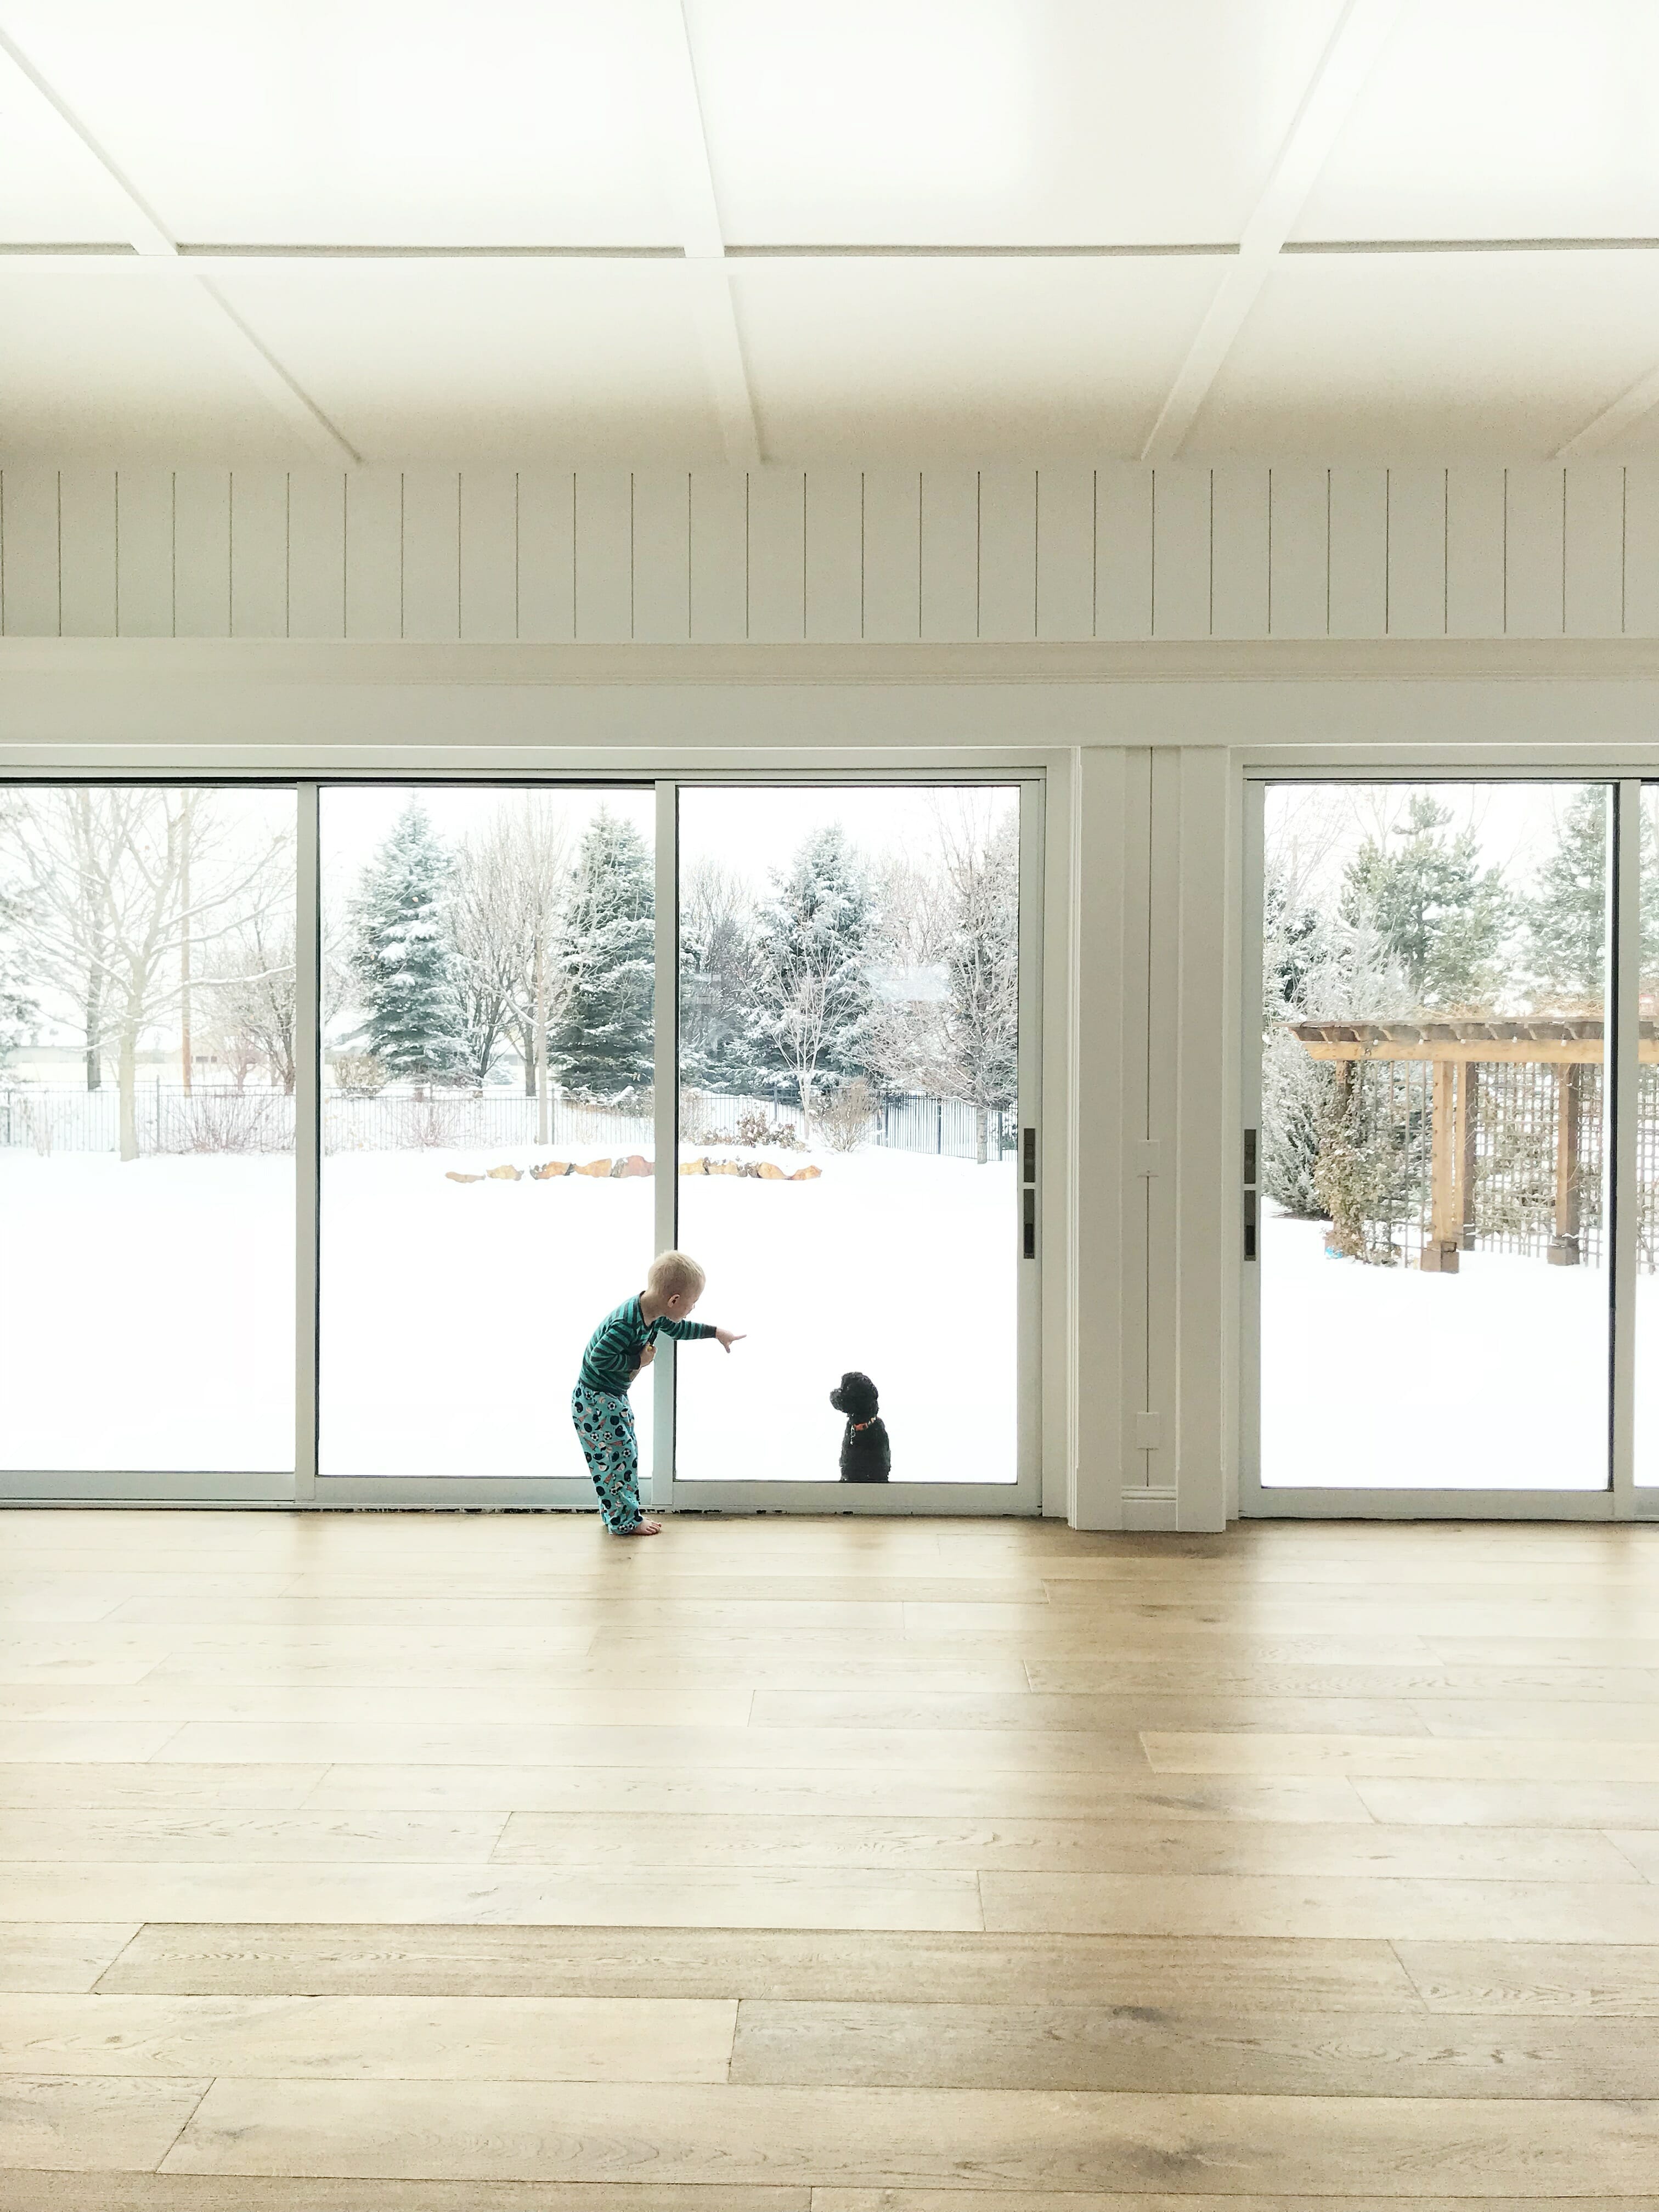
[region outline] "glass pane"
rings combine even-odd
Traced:
[[[467,787],[329,788],[320,799],[325,957],[319,1341],[319,1472],[326,1475],[588,1479],[568,1417],[568,1396],[588,1334],[605,1314],[641,1287],[653,1249],[653,794],[639,792]],[[634,1392],[643,1467],[650,1467],[651,1392]]]
[[[284,1472],[293,1468],[295,1202],[294,1164],[295,796],[289,793],[227,788],[15,787],[0,792],[0,1465],[19,1470]]]
[[[1261,1156],[1261,1481],[1269,1486],[1601,1490],[1608,1482],[1609,1279],[1605,1262],[1603,1024],[1609,930],[1610,787],[1598,784],[1278,785],[1266,793]]]
[[[1639,817],[1640,927],[1637,1139],[1638,1218],[1634,1231],[1637,1246],[1634,1476],[1638,1486],[1659,1486],[1659,1297],[1654,1274],[1659,1265],[1659,785],[1647,784],[1642,787]]]
[[[1011,787],[686,788],[680,795],[681,1087],[678,1105],[679,1241],[708,1272],[702,1316],[748,1334],[729,1358],[706,1343],[678,1353],[677,1480],[838,1480],[845,1446],[850,1479],[1006,1483],[1017,1480],[1017,1026],[1018,969],[1018,791]],[[874,1382],[874,1401],[855,1382],[842,1410],[830,1401],[848,1372]]]

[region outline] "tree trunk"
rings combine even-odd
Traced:
[[[187,1097],[192,1092],[191,985],[191,950],[190,932],[191,800],[188,798],[184,801],[180,868],[180,904],[181,923],[180,957],[180,1060],[183,1091]]]
[[[541,1146],[550,1142],[547,1049],[547,985],[544,933],[538,920],[535,952],[534,982],[534,1027],[533,1047],[535,1085],[537,1102],[537,1143]]]
[[[96,976],[89,976],[85,1006],[86,1066],[86,1087],[89,1092],[101,1088],[101,995]]]
[[[137,1023],[131,1018],[124,1021],[120,1030],[118,1060],[119,1095],[119,1157],[124,1162],[137,1159],[139,1152],[136,1121],[136,1061],[137,1035]]]
[[[975,1107],[975,1153],[976,1164],[981,1165],[988,1163],[988,1111],[984,1104],[976,1103]]]

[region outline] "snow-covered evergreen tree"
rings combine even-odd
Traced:
[[[770,1073],[772,1085],[798,1103],[809,1126],[817,1097],[863,1073],[872,998],[870,968],[872,899],[865,871],[841,823],[830,823],[807,836],[787,868],[774,872],[772,894],[760,909],[756,939],[756,970],[751,1035],[757,1064]]]
[[[558,921],[557,957],[564,978],[562,1002],[551,1031],[550,1058],[563,1083],[583,1095],[605,1099],[652,1084],[653,1072],[654,874],[652,854],[637,828],[601,807],[580,839],[571,894]]]
[[[25,944],[27,907],[23,895],[0,881],[0,1069],[27,1034],[37,1009],[29,985]]]
[[[351,969],[365,1019],[353,1041],[386,1067],[392,1079],[420,1085],[464,1081],[469,1071],[465,1019],[455,970],[455,955],[447,913],[455,863],[418,800],[412,798],[390,835],[364,872],[351,910]]]
[[[682,886],[680,922],[680,1062],[683,1084],[689,1089],[718,1094],[740,1094],[754,1089],[753,1050],[749,1031],[755,962],[753,902],[746,884],[734,871],[702,860],[687,868]]]
[[[1472,828],[1446,837],[1453,816],[1429,793],[1413,792],[1402,820],[1382,837],[1368,837],[1345,872],[1341,915],[1352,926],[1373,927],[1403,972],[1418,1007],[1447,1009],[1469,1006],[1491,994],[1494,968],[1511,916],[1499,870],[1480,868],[1477,839]]]
[[[1525,907],[1528,958],[1537,988],[1565,1011],[1577,1005],[1601,1008],[1607,988],[1610,892],[1608,855],[1609,796],[1606,786],[1590,785],[1576,791],[1561,817],[1555,848],[1539,873],[1536,888]],[[1639,808],[1641,930],[1644,981],[1659,962],[1659,855],[1651,813],[1644,805]]]
[[[950,886],[950,933],[945,963],[951,988],[945,1016],[945,1081],[948,1092],[966,1101],[975,1109],[976,1159],[982,1164],[988,1159],[988,1114],[1012,1107],[1018,1096],[1019,855],[1018,813],[1010,810],[986,835],[975,829],[946,842],[946,871]]]

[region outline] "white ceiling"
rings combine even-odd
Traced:
[[[1645,0],[0,0],[0,451],[118,457],[767,459],[1262,454],[1534,456],[1659,448],[1659,7]]]

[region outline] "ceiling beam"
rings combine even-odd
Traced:
[[[0,26],[0,94],[8,103],[46,118],[60,141],[72,145],[81,162],[94,165],[119,196],[127,243],[137,257],[149,261],[181,265],[179,245],[157,213],[105,148]],[[192,269],[180,295],[198,325],[292,426],[313,451],[340,465],[356,465],[361,458],[204,272]]]
[[[1242,234],[1238,252],[1224,276],[1143,448],[1143,461],[1169,460],[1178,453],[1234,341],[1272,272],[1378,53],[1401,9],[1402,0],[1346,0],[1279,150],[1264,190]]]
[[[763,458],[754,403],[743,354],[694,59],[683,0],[651,0],[642,62],[658,112],[657,138],[663,178],[685,260],[691,313],[729,464],[741,468],[757,465]]]

